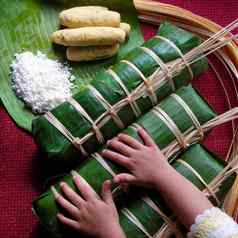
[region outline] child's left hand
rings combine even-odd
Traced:
[[[113,199],[112,194],[110,190],[111,186],[111,181],[105,181],[102,188],[102,200],[99,197],[87,182],[75,172],[73,177],[75,184],[83,196],[81,196],[71,189],[67,184],[63,182],[60,184],[62,192],[64,193],[64,196],[60,195],[53,186],[52,189],[56,200],[69,214],[73,218],[68,218],[63,215],[59,213],[57,216],[60,221],[64,224],[80,232],[88,235],[93,237],[106,238],[116,237],[121,238],[125,237],[119,223],[119,218]]]

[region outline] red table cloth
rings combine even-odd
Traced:
[[[16,127],[4,108],[0,105],[0,238],[27,238],[48,237],[40,226],[36,217],[32,214],[31,207],[31,203],[34,198],[44,191],[46,184],[46,168],[41,163],[40,155],[36,145],[31,136],[24,131]],[[224,26],[233,20],[238,16],[238,0],[218,0],[214,1],[188,0],[168,0],[163,2],[176,5],[185,8],[214,21]],[[194,81],[194,85],[216,110],[219,113],[223,112],[229,108],[225,101],[223,92],[212,73],[207,73]],[[209,135],[204,143],[211,149],[221,155],[225,156],[231,137],[231,128],[229,124],[215,129]],[[156,28],[145,24],[141,24],[143,33],[146,39],[150,38],[154,33]],[[221,72],[226,84],[230,95],[234,94],[229,77],[225,72]],[[233,96],[232,104],[237,106],[237,102]]]

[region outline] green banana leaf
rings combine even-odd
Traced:
[[[187,150],[181,154],[179,156],[171,165],[181,174],[193,183],[197,187],[202,191],[202,190],[206,188],[190,169],[178,162],[178,159],[182,160],[188,164],[202,177],[204,181],[208,184],[223,170],[226,164],[223,159],[222,159],[201,145],[197,144],[192,146]],[[134,191],[130,191],[131,194],[135,194],[128,200],[126,208],[136,217],[145,228],[148,233],[152,236],[157,233],[160,228],[166,223],[161,216],[150,206],[141,199],[142,196],[136,195]],[[147,236],[132,222],[125,215],[120,212],[120,220],[122,227],[125,232],[127,237],[132,238],[146,238]],[[167,205],[170,201],[164,201],[160,195],[156,192],[151,190],[147,191],[147,195],[160,209],[165,214],[173,220],[174,218],[173,212],[169,209]],[[235,173],[222,182],[222,183],[216,194],[217,197],[222,204],[226,195],[230,189],[234,181],[235,177]],[[184,237],[186,237],[186,229],[180,225],[180,230]],[[217,204],[210,195],[210,199],[213,203],[215,207]]]
[[[57,163],[63,163],[71,164],[80,161],[80,151],[55,127],[43,116],[33,120],[32,128],[33,135],[41,150],[50,161],[57,161]],[[73,106],[66,102],[52,110],[52,114],[76,137],[81,138],[92,131],[92,124],[88,122],[85,118],[80,115]],[[201,43],[200,38],[169,23],[165,22],[161,25],[157,34],[172,41],[184,54],[192,49]],[[113,106],[127,96],[122,88],[114,78],[104,70],[97,75],[96,79],[91,81],[91,85]],[[94,121],[107,111],[102,103],[93,93],[90,87],[86,87],[73,97],[84,109],[92,119]],[[146,78],[153,74],[158,67],[156,60],[140,48],[136,48],[127,55],[125,59],[131,62],[139,68]],[[119,62],[111,68],[119,77],[129,92],[134,90],[144,81],[139,74],[132,68],[123,62]],[[170,62],[180,57],[177,50],[165,41],[159,39],[155,37],[142,44],[142,46],[152,50],[156,54],[165,62]],[[121,130],[111,117],[107,122],[103,124],[100,130],[105,140],[110,139]],[[129,103],[118,111],[118,115],[125,127],[132,123],[136,118]],[[187,67],[174,78],[175,87],[178,88],[189,83],[191,79]],[[83,147],[89,154],[97,150],[100,145],[95,133],[83,143]],[[171,84],[166,80],[165,83],[161,83],[155,91],[155,93],[159,101],[172,92]],[[142,114],[152,108],[153,106],[146,92],[136,100]],[[207,70],[207,59],[203,58],[190,66],[195,76],[200,74]]]
[[[33,203],[34,210],[42,223],[53,233],[61,237],[62,232],[61,227],[57,220],[56,215],[60,208],[56,204],[51,190],[48,191],[35,200]],[[167,146],[173,141],[175,140],[175,136],[161,119],[151,110],[138,119],[136,123],[146,129],[146,130],[151,136],[159,147],[161,150]],[[189,86],[180,88],[175,94],[179,95],[193,112],[201,124],[203,124],[216,116],[215,112],[210,107],[199,95],[190,84]],[[111,179],[112,175],[97,161],[93,155],[88,159],[81,166],[76,169],[80,175],[84,177],[97,193],[100,193],[102,183],[107,179]],[[172,96],[167,96],[159,105],[171,118],[182,132],[186,132],[189,128],[194,127],[193,123],[191,119],[183,108]],[[121,167],[111,161],[107,161],[108,166],[116,173],[125,172]],[[129,127],[122,132],[140,140],[140,139],[136,131],[133,127]],[[71,176],[66,176],[63,180],[71,186],[75,191],[76,189],[73,183]],[[124,197],[118,200],[117,204],[119,207],[123,205]],[[60,192],[59,185],[56,185],[56,189]],[[120,194],[119,192],[118,198],[120,198]],[[137,237],[135,236],[127,236],[130,237]],[[154,202],[157,202],[156,198]],[[209,172],[207,176],[209,177]]]
[[[76,77],[75,83],[76,87],[72,93],[78,92],[82,86],[92,80],[100,70],[113,64],[125,56],[130,50],[143,42],[143,38],[141,33],[136,11],[133,4],[133,0],[88,0],[73,0],[61,1],[51,0],[47,1],[41,0],[0,0],[1,9],[0,20],[0,39],[1,43],[0,58],[0,97],[9,114],[15,121],[18,126],[23,128],[30,132],[32,120],[36,116],[25,105],[21,100],[17,98],[11,87],[10,66],[15,54],[27,50],[35,53],[39,50],[46,54],[49,58],[57,59],[62,62],[65,62],[65,48],[63,47],[52,45],[50,38],[51,34],[59,28],[58,14],[61,10],[75,6],[86,5],[99,5],[106,6],[121,13],[122,20],[130,24],[132,29],[129,40],[121,46],[118,55],[110,59],[86,63],[69,63],[73,70],[72,72]]]

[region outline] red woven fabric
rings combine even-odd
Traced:
[[[45,168],[39,167],[38,156],[39,151],[30,135],[17,127],[8,115],[3,107],[0,107],[0,199],[0,238],[24,238],[33,237],[31,238],[42,237],[47,238],[48,236],[39,228],[37,220],[31,212],[31,203],[33,199],[43,191],[44,179],[41,175]],[[226,1],[227,0],[207,1],[195,0],[191,1],[187,0],[169,0],[165,2],[183,7],[208,18],[222,25],[225,25],[236,18],[238,10],[238,1],[234,0]],[[214,78],[211,73],[207,73],[194,81],[194,85],[219,113],[224,111],[228,108],[224,98],[224,94],[219,84]],[[210,148],[222,155],[225,155],[231,138],[231,127],[227,125],[214,129],[205,142]],[[142,23],[142,28],[146,40],[153,35],[155,28]],[[226,84],[230,95],[234,95],[230,81],[228,76],[222,71],[221,73],[226,80]],[[233,96],[233,106],[237,103]]]

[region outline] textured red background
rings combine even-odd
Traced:
[[[9,238],[48,237],[38,225],[38,221],[33,215],[31,211],[31,205],[32,199],[38,195],[44,190],[45,178],[42,174],[44,173],[44,168],[39,163],[39,152],[31,136],[22,130],[18,129],[6,112],[4,108],[0,106],[0,238]],[[238,0],[231,1],[223,0],[210,1],[192,0],[169,0],[164,2],[180,6],[210,19],[224,26],[237,17],[238,9]],[[222,112],[228,109],[220,86],[210,72],[199,78],[194,81],[194,85],[207,99],[215,108],[218,112]],[[225,155],[231,136],[231,127],[228,125],[214,129],[205,142],[207,146],[222,155]],[[142,29],[146,40],[153,35],[155,28],[142,23]],[[229,94],[234,95],[229,81],[229,77],[224,73],[222,73],[225,82],[229,89]],[[233,105],[237,105],[237,101],[233,98]]]

